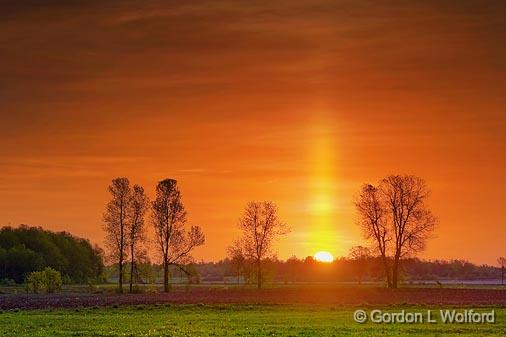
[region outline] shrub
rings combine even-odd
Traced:
[[[39,293],[42,292],[53,293],[61,289],[62,285],[62,278],[60,272],[57,271],[49,267],[47,267],[42,271],[31,272],[26,279],[26,288],[27,292]]]
[[[44,287],[43,272],[37,271],[39,272],[31,272],[26,278],[25,284],[26,288],[26,291],[29,292],[38,293],[42,291]]]
[[[45,275],[46,287],[46,291],[49,293],[53,293],[53,292],[61,290],[62,284],[62,278],[60,272],[57,271],[49,267],[46,267],[43,272]]]

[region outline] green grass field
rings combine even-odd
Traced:
[[[506,308],[495,308],[496,316],[496,324],[376,324],[371,322],[360,324],[353,321],[353,313],[356,308],[337,308],[317,306],[301,306],[275,305],[271,306],[245,305],[142,305],[132,307],[102,308],[14,311],[5,311],[0,314],[0,336],[188,336],[409,336],[506,336]],[[404,307],[410,311],[427,311],[418,307]],[[402,310],[401,307],[383,308],[390,311]]]

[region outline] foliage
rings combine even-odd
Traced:
[[[50,267],[60,272],[63,278],[73,283],[84,283],[101,279],[104,266],[102,252],[97,246],[93,247],[88,240],[82,239],[65,232],[51,232],[38,227],[21,226],[17,228],[7,226],[0,229],[0,279],[8,278],[14,280],[18,283],[22,283],[29,272],[41,270],[46,267]]]
[[[40,293],[40,292],[53,293],[61,289],[62,285],[62,279],[61,274],[57,271],[50,267],[46,267],[43,271],[36,271],[32,272],[26,277],[26,281],[25,283],[27,292]]]

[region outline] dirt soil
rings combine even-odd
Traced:
[[[277,288],[261,290],[247,289],[194,288],[187,291],[180,290],[169,293],[130,294],[95,294],[73,293],[47,294],[6,294],[0,295],[0,310],[21,309],[66,308],[119,305],[158,304],[172,303],[177,304],[312,304],[339,305],[389,305],[398,304],[409,305],[413,304],[424,305],[469,305],[476,306],[497,305],[502,306],[506,305],[506,290],[496,289],[465,289],[411,288],[391,289],[371,287],[310,287],[306,288]]]

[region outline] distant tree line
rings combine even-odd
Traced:
[[[378,283],[385,282],[382,257],[370,255],[357,257],[350,252],[349,256],[337,259],[331,263],[318,262],[312,257],[300,258],[292,257],[286,260],[279,260],[272,256],[262,261],[262,272],[263,284],[278,284],[332,282],[347,282],[359,284],[371,282]],[[400,266],[399,283],[406,284],[420,282],[435,285],[439,282],[479,281],[490,280],[501,283],[501,267],[486,265],[477,265],[464,260],[423,260],[416,258],[406,258]],[[187,274],[175,266],[170,266],[171,282],[188,284],[207,283],[222,283],[252,285],[257,285],[257,267],[254,260],[234,260],[231,256],[216,262],[196,262],[186,266],[193,273]],[[145,284],[163,283],[163,265],[143,262],[139,266],[140,283]],[[116,264],[106,268],[109,272],[109,279],[114,280],[118,278]]]
[[[337,259],[331,263],[322,263],[317,261],[312,257],[301,259],[293,257],[285,261],[274,259],[268,259],[263,262],[265,282],[287,283],[308,282],[353,282],[358,284],[366,282],[385,282],[382,258],[377,256],[369,256],[358,259],[351,257]],[[425,282],[471,280],[501,280],[501,269],[493,266],[485,265],[476,265],[464,260],[442,260],[428,261],[415,258],[406,258],[400,266],[399,282],[407,283],[420,281]],[[231,258],[227,258],[218,262],[201,262],[195,265],[199,273],[201,282],[222,282],[256,284],[255,264],[252,260],[251,263],[239,264]]]
[[[96,246],[92,246],[88,240],[82,239],[65,232],[53,232],[37,227],[30,227],[22,224],[18,229],[8,226],[0,229],[0,280],[6,282],[13,281],[17,283],[22,283],[30,272],[43,270],[48,266],[60,272],[65,283],[84,283],[100,281],[104,268],[102,250]]]

